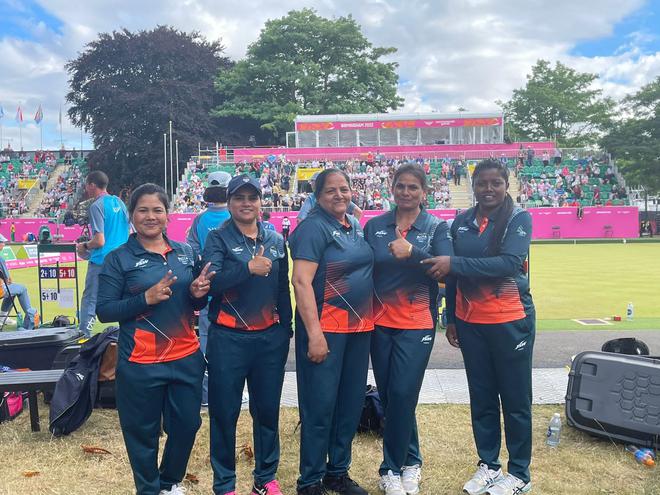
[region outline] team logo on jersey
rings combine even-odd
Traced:
[[[422,243],[426,243],[428,240],[428,234],[424,233],[421,233],[416,236],[416,238],[417,242]]]
[[[274,258],[280,257],[277,249],[274,245],[270,247],[269,250],[271,254]]]
[[[341,235],[341,233],[339,231],[335,230],[332,232],[332,236],[335,237],[340,237]]]
[[[431,335],[427,335],[423,337],[420,342],[423,344],[428,345],[432,344],[433,338]]]
[[[516,232],[519,237],[525,237],[527,236],[527,232],[524,230],[522,226],[518,226],[518,228]]]
[[[183,256],[178,256],[178,261],[183,264],[189,264],[191,263],[190,258],[186,255],[181,255]]]
[[[232,252],[239,254],[243,252],[243,248],[239,246],[232,248]]]
[[[462,226],[457,229],[457,233],[463,233],[468,231],[469,229],[468,227]]]
[[[135,263],[135,268],[139,268],[144,266],[149,263],[147,259],[141,259]]]
[[[120,206],[116,206],[112,208],[114,213],[118,213],[121,209],[121,207]]]
[[[380,230],[376,232],[375,233],[374,235],[379,238],[385,237],[387,234],[388,233],[384,230]]]
[[[359,230],[356,232],[359,237],[364,238],[364,232],[361,230]]]

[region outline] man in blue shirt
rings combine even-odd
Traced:
[[[88,196],[96,199],[89,207],[89,223],[92,236],[91,240],[76,245],[77,253],[81,258],[89,260],[83,295],[81,300],[79,329],[86,337],[90,336],[96,317],[96,307],[99,277],[105,256],[110,252],[126,242],[129,232],[129,221],[125,205],[117,196],[111,195],[106,191],[109,181],[108,177],[103,171],[91,171],[86,178],[85,189]]]
[[[17,297],[22,308],[25,313],[25,317],[22,327],[25,329],[31,329],[35,327],[35,322],[37,311],[31,305],[29,295],[26,286],[13,282],[10,275],[5,260],[0,255],[0,275],[5,282],[0,282],[0,296],[2,299],[0,314],[0,330],[4,324],[13,324],[11,320],[6,316],[13,305],[12,297]],[[0,252],[4,249],[7,239],[0,233]]]
[[[218,171],[208,174],[208,185],[204,192],[204,199],[207,204],[207,209],[196,216],[188,232],[186,241],[193,249],[197,258],[201,257],[208,234],[212,231],[222,226],[230,216],[227,207],[227,188],[232,176],[228,172]],[[199,312],[198,327],[201,351],[206,354],[209,327],[210,323],[208,317],[208,304]],[[208,407],[208,374],[205,373],[202,392],[202,407]]]

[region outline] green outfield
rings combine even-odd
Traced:
[[[660,284],[660,243],[609,244],[534,244],[531,251],[530,268],[532,291],[537,310],[538,330],[603,329],[660,329],[660,298],[658,291]],[[35,268],[11,270],[13,280],[27,285],[34,305],[38,307],[38,285]],[[571,320],[576,319],[610,318],[615,315],[622,316],[623,322],[614,322],[610,325],[584,326]],[[54,303],[46,303],[44,319],[48,320],[57,314],[73,314],[73,310],[61,309]],[[628,302],[634,302],[634,319],[626,322],[625,315]],[[86,264],[80,264],[80,289],[82,294]],[[72,287],[71,282],[64,282],[63,286]],[[49,282],[47,287],[55,287],[54,282]]]

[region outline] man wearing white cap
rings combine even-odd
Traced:
[[[196,216],[187,235],[186,241],[193,249],[197,256],[201,256],[209,232],[220,227],[230,216],[227,207],[227,188],[232,176],[228,172],[218,171],[208,174],[208,185],[205,190],[203,198],[207,205],[207,209]],[[201,351],[205,353],[208,336],[208,331],[210,323],[208,317],[208,304],[199,314],[199,335]],[[206,373],[203,381],[202,402],[203,407],[208,405],[208,377]]]
[[[7,317],[9,309],[12,307],[12,297],[18,297],[19,303],[25,314],[25,318],[23,324],[23,329],[34,329],[37,311],[31,305],[29,295],[26,286],[12,282],[8,268],[3,257],[0,256],[0,275],[5,282],[0,282],[0,292],[2,299],[0,310],[0,323],[13,323]],[[0,252],[4,249],[7,239],[0,233]]]

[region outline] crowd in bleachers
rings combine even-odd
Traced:
[[[16,152],[8,146],[0,152],[0,214],[5,217],[17,217],[27,212],[28,208],[26,197],[29,187],[33,183],[29,182],[21,187],[20,181],[29,181],[36,180],[40,188],[44,189],[49,174],[55,164],[56,158],[52,152],[44,151],[38,151],[30,154],[24,151]]]
[[[580,159],[573,157],[562,159],[561,155],[555,155],[551,164],[549,154],[545,152],[540,161],[533,156],[523,159],[519,157],[516,167],[519,183],[518,202],[525,206],[550,206],[554,207],[567,206],[582,206],[621,205],[626,204],[627,196],[625,188],[619,184],[613,168],[604,161],[592,156]]]
[[[370,210],[389,209],[391,201],[391,179],[399,166],[405,163],[417,163],[425,169],[429,180],[429,188],[426,205],[432,208],[449,208],[451,201],[449,182],[455,177],[456,169],[461,175],[462,160],[458,166],[447,158],[446,163],[428,159],[407,157],[396,159],[371,154],[363,159],[334,160],[313,160],[293,162],[286,160],[284,156],[270,156],[266,160],[210,167],[208,168],[202,163],[191,160],[187,163],[186,171],[178,186],[173,208],[175,212],[194,213],[204,209],[203,193],[206,185],[205,178],[207,174],[216,170],[223,170],[235,175],[246,173],[255,177],[259,180],[263,193],[263,207],[268,208],[298,211],[312,190],[302,187],[300,191],[293,191],[295,173],[298,168],[338,168],[345,171],[350,177],[353,190],[353,202],[361,208]]]
[[[56,217],[61,213],[69,209],[79,192],[82,185],[83,172],[77,165],[66,170],[59,176],[51,189],[47,191],[43,197],[38,209],[37,216],[52,217]]]

